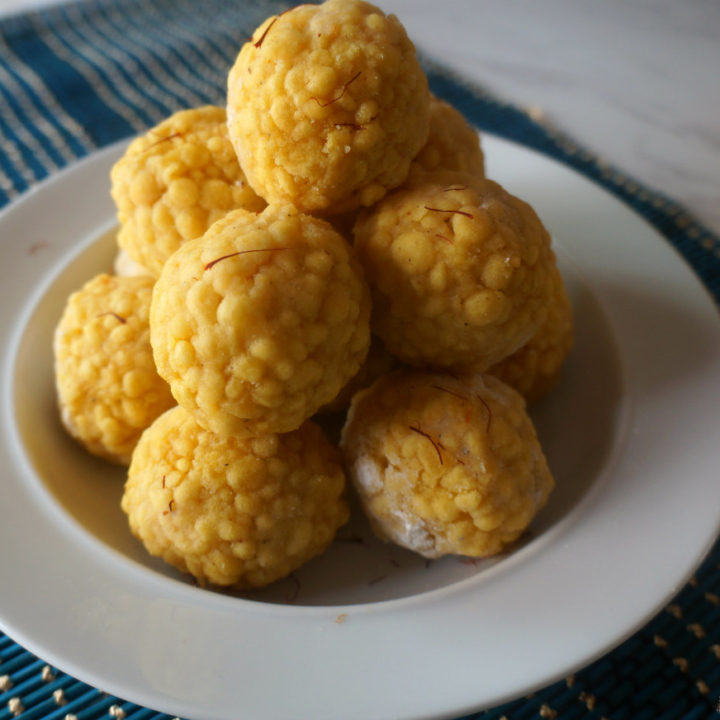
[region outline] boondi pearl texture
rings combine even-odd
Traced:
[[[521,535],[547,499],[554,483],[521,395],[490,375],[458,376],[403,370],[389,374],[355,396],[340,441],[347,469],[377,536],[433,559],[449,553],[481,558],[500,552]]]
[[[69,297],[54,337],[55,377],[61,418],[69,433],[91,452],[119,464],[129,464],[132,452],[141,434],[157,416],[175,404],[168,385],[157,373],[151,351],[148,318],[153,282],[150,277],[116,277],[102,274],[92,279]]]
[[[475,178],[465,173],[436,172],[426,174],[420,184],[394,192],[368,211],[362,212],[354,228],[355,246],[371,288],[373,304],[372,327],[390,353],[412,366],[484,371],[526,343],[544,320],[552,290],[554,260],[549,235],[531,207],[492,181]]]
[[[417,182],[422,173],[443,170],[469,173],[478,178],[484,177],[484,156],[480,143],[480,138],[477,131],[469,125],[464,116],[448,103],[431,95],[430,110],[429,135],[427,141],[411,164],[408,181]]]
[[[292,206],[270,206],[260,215],[239,210],[229,214],[212,226],[202,238],[184,244],[167,262],[154,290],[150,316],[152,345],[158,371],[169,383],[177,402],[193,414],[201,425],[219,434],[243,436],[295,430],[324,404],[332,400],[363,363],[369,347],[369,293],[351,246],[326,222],[297,212]]]
[[[430,558],[453,554],[480,558],[505,551],[521,536],[549,496],[554,483],[525,405],[549,393],[573,344],[573,311],[544,225],[529,205],[487,177],[479,135],[457,108],[431,94],[413,45],[397,18],[362,0],[328,0],[297,6],[266,19],[246,42],[241,41],[227,79],[226,105],[180,110],[132,141],[110,172],[118,223],[113,276],[100,275],[70,297],[55,337],[56,384],[63,424],[92,453],[130,466],[122,502],[131,530],[151,553],[203,584],[243,590],[262,587],[290,573],[327,548],[350,514],[345,496],[346,472],[376,535]]]
[[[321,5],[301,5],[265,21],[241,50],[228,77],[227,109],[230,138],[252,188],[270,203],[291,202],[305,212],[340,213],[372,204],[406,179],[411,161],[428,137],[429,95],[427,80],[417,60],[415,50],[398,19],[361,0],[329,0]]]
[[[265,435],[254,438],[222,438],[198,425],[188,412],[178,406],[162,415],[143,435],[135,451],[121,505],[128,517],[131,530],[144,544],[148,551],[204,583],[243,588],[261,587],[284,576],[324,550],[334,538],[336,530],[348,520],[349,511],[343,496],[345,481],[338,453],[315,424],[308,422],[292,433],[281,435]]]
[[[547,308],[546,318],[529,341],[517,351],[487,371],[513,387],[524,396],[527,402],[534,402],[547,395],[555,384],[568,354],[572,348],[574,337],[572,309],[562,277],[558,269],[554,268],[552,279],[553,289]]]
[[[212,105],[178,112],[133,141],[111,172],[111,194],[116,204],[119,224],[118,245],[139,265],[158,277],[165,261],[183,242],[201,236],[213,222],[235,208],[259,212],[266,206],[247,183],[228,137],[225,109]]]

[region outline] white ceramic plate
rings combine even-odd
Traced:
[[[123,148],[115,146],[60,174],[0,214],[0,281],[3,287],[0,458],[0,624],[5,632],[43,658],[88,683],[132,701],[187,718],[266,720],[373,720],[454,717],[516,697],[570,673],[616,645],[645,622],[682,586],[714,541],[720,518],[720,422],[720,324],[714,304],[682,260],[652,228],[604,191],[563,166],[504,140],[484,137],[489,175],[534,205],[553,234],[575,308],[578,339],[558,388],[532,411],[557,482],[557,489],[525,540],[504,557],[482,564],[449,558],[431,563],[372,541],[360,520],[347,529],[328,554],[261,595],[242,597],[199,589],[149,557],[130,535],[118,506],[123,474],[84,454],[59,428],[53,390],[51,336],[68,293],[113,261],[112,239],[100,239],[113,224],[107,172]]]

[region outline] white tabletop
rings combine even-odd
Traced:
[[[397,14],[420,49],[503,98],[533,110],[616,167],[684,206],[720,236],[720,3],[703,0],[597,0],[511,0],[375,0],[385,11]],[[58,0],[0,0],[1,14]]]

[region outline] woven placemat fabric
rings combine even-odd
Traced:
[[[86,0],[0,20],[0,208],[49,175],[105,145],[148,128],[178,109],[206,104],[224,104],[226,74],[240,46],[263,19],[292,5],[280,0],[124,0]],[[582,718],[691,720],[720,717],[720,544],[713,549],[692,580],[656,618],[612,652],[573,675],[525,698],[473,714],[468,719]],[[470,85],[432,60],[424,61],[433,92],[454,104],[477,127],[534,148],[576,169],[627,203],[656,228],[690,264],[716,301],[720,301],[720,240],[672,200],[646,188],[579,145],[537,116]],[[0,719],[93,720],[97,718],[162,719],[171,717],[103,693],[44,663],[0,632]]]

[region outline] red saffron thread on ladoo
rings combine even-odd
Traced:
[[[239,251],[222,256],[211,261],[206,264],[203,269],[206,271],[211,269],[213,266],[222,261],[230,258],[246,254],[258,252],[267,252],[283,250],[287,250],[290,248],[284,247],[279,247],[277,248],[258,248]]]
[[[478,399],[483,405],[487,411],[488,416],[485,433],[489,433],[490,428],[492,420],[492,412],[487,402],[481,397],[477,396]]]
[[[264,41],[268,33],[280,16],[276,15],[272,20],[262,34],[258,41],[254,42],[253,45],[255,48],[259,49]]]
[[[441,386],[437,385],[432,385],[431,387],[463,400],[467,401],[468,398],[459,393],[453,391]]]
[[[109,311],[98,314],[96,317],[112,316],[122,324],[125,324],[127,321],[127,319],[112,311]]]
[[[326,102],[321,102],[317,97],[313,96],[310,99],[314,100],[320,107],[326,107],[338,101],[342,98],[349,87],[362,73],[362,71],[358,71],[342,88],[340,94],[330,100]]]
[[[259,40],[253,43],[253,46],[258,49],[260,48],[266,37],[268,33],[277,20],[283,15],[291,11],[304,6],[309,5],[309,3],[305,3],[289,8],[278,14],[274,17],[259,39]],[[252,37],[249,39],[252,40]]]
[[[434,212],[440,212],[456,214],[462,215],[471,219],[473,218],[473,215],[467,212],[459,210],[435,208],[424,205],[424,209]]]
[[[175,138],[180,137],[184,134],[181,132],[177,131],[169,135],[161,138],[149,145],[146,149],[149,149],[158,145],[162,143],[167,142]]]
[[[427,433],[418,428],[413,426],[409,426],[409,430],[418,434],[426,438],[433,446],[438,456],[440,464],[444,464],[442,455],[440,447],[438,443]]]

